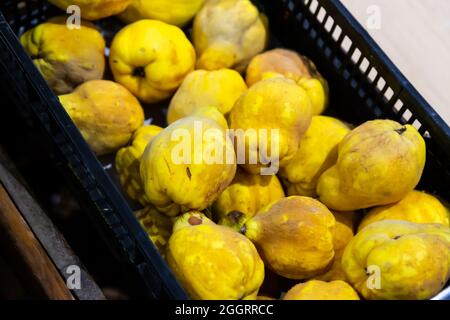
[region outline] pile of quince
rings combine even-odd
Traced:
[[[56,17],[22,34],[21,42],[94,152],[100,155],[116,153],[115,166],[125,194],[141,207],[136,216],[187,292],[193,299],[430,299],[446,286],[450,276],[450,242],[449,211],[437,197],[415,189],[421,178],[425,163],[426,148],[424,140],[414,127],[389,120],[374,120],[355,126],[323,114],[328,104],[328,86],[311,60],[290,50],[278,48],[264,52],[268,42],[268,21],[249,0],[50,0],[64,10],[70,5],[79,5],[83,20],[81,25],[68,27],[66,17]],[[93,21],[116,14],[126,24],[114,37],[105,58],[105,40]],[[168,101],[166,128],[144,122],[144,111],[150,115],[164,101]],[[189,39],[181,28],[193,20]]]

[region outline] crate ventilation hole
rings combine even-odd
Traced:
[[[331,16],[327,16],[327,12],[325,8],[319,5],[319,0],[303,0],[298,1],[286,0],[281,0],[286,3],[289,11],[294,12],[297,5],[302,5],[307,7],[308,11],[312,13],[318,22],[323,25],[326,31],[331,34],[331,39],[335,42],[340,44],[340,48],[343,54],[352,56],[350,60],[357,69],[350,71],[346,70],[343,71],[344,78],[349,79],[354,70],[359,71],[371,84],[375,83],[376,92],[382,95],[384,102],[389,105],[393,113],[399,117],[402,124],[412,124],[425,138],[430,138],[430,134],[424,127],[419,120],[415,118],[410,110],[406,107],[401,99],[395,97],[395,93],[375,67],[371,67],[371,63],[363,54],[359,48],[353,46],[353,42],[348,36],[343,34],[342,28],[337,24]],[[299,13],[296,17],[301,24],[302,28],[309,32],[312,39],[316,39],[317,31],[312,28],[310,22],[305,18],[303,14]],[[324,52],[325,56],[332,61],[333,66],[338,70],[342,69],[343,63],[338,57],[332,57],[332,51],[330,47],[325,47]],[[359,97],[364,98],[369,95],[366,90],[358,87],[358,83],[354,80],[349,82],[353,90],[358,90]],[[373,110],[375,103],[369,96],[366,100],[366,104]],[[323,48],[325,44],[321,37],[316,40],[318,48]],[[382,116],[382,111],[377,107],[378,110],[374,110],[377,116]]]

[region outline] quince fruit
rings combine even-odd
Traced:
[[[234,70],[226,69],[221,69],[214,71],[198,70],[194,71],[187,75],[171,100],[168,111],[167,120],[169,124],[179,119],[190,115],[196,110],[208,106],[215,106],[222,114],[227,115],[232,108],[237,99],[246,91],[247,87],[240,74]]]
[[[171,124],[155,137],[145,150],[141,160],[140,170],[145,192],[150,202],[159,210],[169,215],[177,215],[180,211],[195,210],[203,210],[212,204],[227,186],[231,183],[236,171],[236,160],[231,140],[223,129],[216,121],[205,117],[191,116],[179,120]]]
[[[263,50],[266,46],[268,36],[264,18],[260,14],[257,8],[248,0],[211,0],[206,2],[195,17],[193,27],[193,42],[198,55],[197,69],[215,70],[223,68],[235,69],[240,72],[244,71],[251,58]]]
[[[298,150],[295,155],[280,171],[280,175],[287,189],[288,195],[297,195],[313,197],[317,197],[316,189],[319,178],[321,174],[336,163],[338,155],[338,145],[350,130],[346,124],[335,118],[324,116],[313,116],[310,126],[302,138]]]
[[[159,212],[154,208],[152,206],[148,206],[136,212],[136,217],[148,235],[150,239],[161,254],[165,256],[165,250],[169,239],[172,233],[174,223],[174,219],[163,214]]]
[[[251,86],[255,83],[269,76],[279,74],[294,80],[307,91],[312,102],[313,112],[316,115],[320,114],[325,110],[328,99],[328,85],[325,79],[321,76],[313,62],[305,56],[300,55],[296,52],[291,50],[277,48],[272,50],[267,51],[255,56],[250,62],[247,68],[246,75],[247,86]]]
[[[322,273],[331,265],[334,255],[333,239],[335,230],[335,220],[333,215],[323,204],[312,198],[297,196],[292,196],[277,201],[267,206],[247,221],[241,230],[256,246],[267,266],[276,273],[286,278],[293,279],[307,279]]]
[[[254,245],[242,235],[228,228],[214,224],[205,217],[201,218],[188,213],[180,217],[184,221],[174,232],[170,238],[167,250],[167,261],[172,270],[191,298],[204,300],[217,299],[256,299],[258,291],[264,279],[264,265]]]
[[[301,138],[308,128],[312,119],[311,104],[306,92],[293,81],[286,78],[270,78],[257,83],[250,88],[237,100],[228,117],[230,129],[234,129],[235,137],[239,138],[239,131],[244,133],[240,143],[235,143],[237,153],[239,157],[245,156],[245,163],[243,167],[249,172],[255,174],[262,173],[261,169],[273,170],[273,168],[278,169],[278,165],[282,167],[288,163],[294,157],[297,152]],[[245,153],[240,150],[240,146],[245,142]],[[266,134],[266,139],[261,139],[262,133]],[[252,138],[251,133],[255,133],[256,139]]]
[[[60,101],[66,111],[80,131],[82,135],[95,153],[99,155],[103,155],[115,151],[128,143],[133,134],[144,123],[144,112],[138,100],[125,88],[119,84],[111,81],[101,80],[92,80],[82,84],[69,94],[59,96]]]
[[[333,243],[335,254],[334,260],[331,268],[324,273],[318,276],[314,277],[315,280],[328,281],[333,281],[338,280],[347,281],[346,276],[343,270],[341,261],[343,253],[346,247],[354,235],[354,226],[356,218],[356,212],[343,212],[331,211],[335,217],[336,223],[335,234],[333,239]]]
[[[153,19],[162,21],[166,23],[180,27],[182,27],[188,23],[202,7],[204,0],[132,0],[130,5],[127,8],[120,16],[122,20],[128,23],[144,19]]]
[[[227,121],[224,116],[216,107],[208,106],[196,109],[191,115],[192,116],[208,118],[213,120],[218,124],[220,125],[223,130],[227,130],[228,129],[228,125]]]
[[[421,177],[424,168],[426,151],[425,143],[422,137],[412,125],[402,125],[392,120],[373,120],[365,123],[351,131],[340,143],[338,149],[338,159],[336,164],[321,175],[318,182],[317,191],[321,201],[329,208],[340,211],[349,211],[394,203],[399,201],[415,188]]]
[[[155,125],[146,125],[137,129],[133,135],[130,145],[122,148],[116,154],[115,162],[116,170],[119,176],[120,181],[123,188],[129,197],[133,200],[138,201],[141,205],[145,206],[149,204],[149,200],[147,198],[143,189],[142,181],[140,175],[140,160],[147,144],[158,134],[164,129]]]
[[[89,20],[96,20],[118,14],[125,10],[132,0],[49,0],[49,2],[56,6],[65,11],[67,10],[69,6],[74,5],[79,7],[82,18]]]
[[[304,283],[297,284],[287,292],[283,298],[283,300],[360,300],[358,295],[356,291],[347,283],[339,280],[328,282],[321,281],[317,280],[311,280]]]
[[[368,212],[361,221],[358,227],[358,231],[362,230],[363,228],[372,223],[383,220],[404,220],[416,223],[438,223],[450,227],[449,222],[450,212],[438,199],[431,195],[424,192],[413,190],[405,196],[406,197],[394,204],[372,208]]]
[[[450,278],[450,228],[439,224],[418,224],[406,221],[394,220],[384,220],[369,225],[356,234],[347,246],[342,257],[342,265],[349,281],[358,292],[366,299],[413,300],[429,299],[439,292]]]
[[[275,175],[270,176],[254,175],[249,174],[238,168],[233,181],[222,193],[218,198],[213,205],[213,212],[220,225],[224,225],[239,230],[246,221],[257,213],[261,209],[267,205],[284,197],[284,191],[278,179]]]
[[[105,42],[101,34],[91,23],[83,22],[79,29],[69,29],[66,25],[65,17],[56,17],[29,30],[22,35],[20,39],[21,43],[46,81],[56,94],[64,94],[72,92],[77,86],[89,80],[97,80],[103,77],[105,62],[104,52],[105,48]]]
[[[125,27],[117,33],[112,42],[109,60],[114,79],[126,87],[143,102],[150,103],[158,102],[170,96],[181,83],[186,75],[193,70],[195,63],[195,50],[180,28],[155,20],[140,20]]]

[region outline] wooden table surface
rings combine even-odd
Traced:
[[[403,73],[416,88],[450,126],[450,0],[341,0],[344,4],[367,30],[375,40]],[[380,29],[369,28],[373,10],[373,4],[380,14]]]

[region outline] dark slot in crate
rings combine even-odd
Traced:
[[[338,0],[260,0],[254,2],[268,15],[271,32],[281,46],[294,49],[313,59],[322,75],[328,80],[330,89],[330,113],[352,123],[359,124],[367,120],[377,118],[387,118],[414,125],[425,138],[427,145],[427,163],[419,188],[431,192],[450,202],[450,129],[393,64],[360,25]],[[135,269],[147,287],[150,297],[182,299],[187,297],[167,266],[137,222],[127,202],[103,169],[102,165],[91,151],[43,79],[14,36],[55,15],[62,13],[44,1],[6,1],[0,3],[0,8],[6,20],[0,17],[0,86],[2,94],[8,95],[16,104],[5,108],[15,108],[20,115],[17,126],[21,128],[34,128],[49,154],[49,160],[56,161],[75,186],[74,191],[81,201],[88,202],[94,222],[102,231],[113,249],[118,252],[125,261]],[[13,115],[3,107],[0,117]]]

